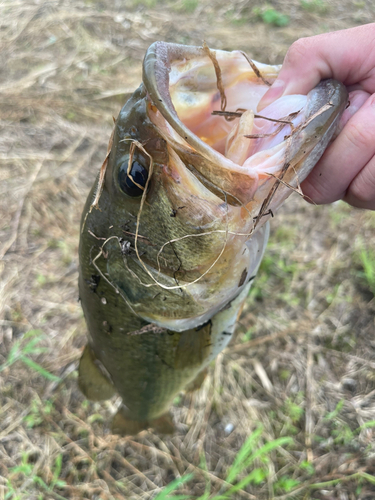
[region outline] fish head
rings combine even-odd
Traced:
[[[257,271],[268,237],[268,221],[282,203],[308,174],[323,153],[331,138],[347,102],[347,94],[343,85],[333,80],[323,81],[306,96],[289,96],[279,99],[258,114],[257,104],[276,77],[280,68],[250,61],[241,51],[230,52],[156,42],[147,51],[143,66],[143,82],[122,109],[116,121],[99,206],[106,229],[101,257],[106,263],[105,277],[124,298],[124,307],[146,320],[177,331],[197,327],[222,309],[242,291]]]

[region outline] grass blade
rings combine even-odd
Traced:
[[[179,495],[171,497],[168,495],[178,489],[181,485],[190,480],[193,478],[193,474],[186,474],[188,475],[178,478],[177,478],[167,485],[154,499],[155,500],[168,500],[168,498],[170,498],[176,500],[187,500],[191,498],[193,498],[192,497],[184,495]]]
[[[241,448],[237,454],[235,459],[227,474],[226,481],[227,482],[232,484],[236,478],[246,466],[246,462],[248,458],[248,456],[252,453],[254,448],[258,442],[263,431],[263,427],[260,426],[250,435]]]
[[[29,358],[25,356],[21,356],[20,359],[22,361],[29,367],[36,371],[41,375],[47,379],[51,381],[58,382],[62,379],[51,373],[46,370],[41,366],[40,365]]]

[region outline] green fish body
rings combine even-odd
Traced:
[[[116,121],[105,162],[83,210],[81,229],[79,291],[89,333],[89,342],[82,355],[79,370],[79,385],[86,398],[101,401],[119,393],[122,404],[112,423],[113,432],[131,435],[151,426],[161,433],[174,431],[168,411],[176,395],[186,387],[197,385],[203,378],[206,367],[229,342],[267,244],[269,219],[298,183],[304,179],[320,157],[331,138],[347,101],[346,89],[336,81],[324,81],[307,96],[290,96],[264,110],[261,119],[254,111],[268,84],[276,78],[279,68],[250,62],[240,51],[226,52],[157,42],[148,49],[143,65],[143,82],[122,109]]]

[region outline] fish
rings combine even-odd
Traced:
[[[156,42],[150,46],[144,57],[142,83],[122,108],[115,122],[105,159],[83,209],[79,250],[79,295],[88,330],[88,341],[79,364],[78,385],[89,400],[100,401],[118,395],[122,400],[112,422],[112,433],[131,435],[150,428],[160,433],[173,433],[175,427],[169,410],[180,391],[198,388],[204,379],[207,367],[229,343],[265,251],[269,234],[269,221],[292,191],[300,191],[299,185],[318,161],[333,136],[348,99],[346,88],[335,80],[324,80],[306,95],[283,96],[257,114],[257,104],[279,73],[280,67],[253,61],[242,51],[213,50],[205,44],[201,47]]]

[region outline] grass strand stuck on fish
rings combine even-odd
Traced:
[[[240,50],[231,52],[157,42],[149,48],[143,63],[143,82],[121,110],[110,139],[106,157],[83,212],[80,248],[80,297],[89,331],[89,343],[83,354],[79,370],[79,384],[86,397],[99,401],[118,391],[123,401],[112,423],[113,432],[131,435],[151,426],[161,433],[173,432],[173,422],[168,411],[178,392],[189,385],[199,386],[207,366],[229,342],[263,256],[269,233],[268,221],[291,192],[300,190],[300,184],[325,150],[346,103],[347,95],[342,85],[330,80],[321,83],[306,96],[290,96],[279,99],[259,115],[255,113],[259,100],[277,75],[280,68],[250,61]],[[135,239],[133,244],[124,233]]]

